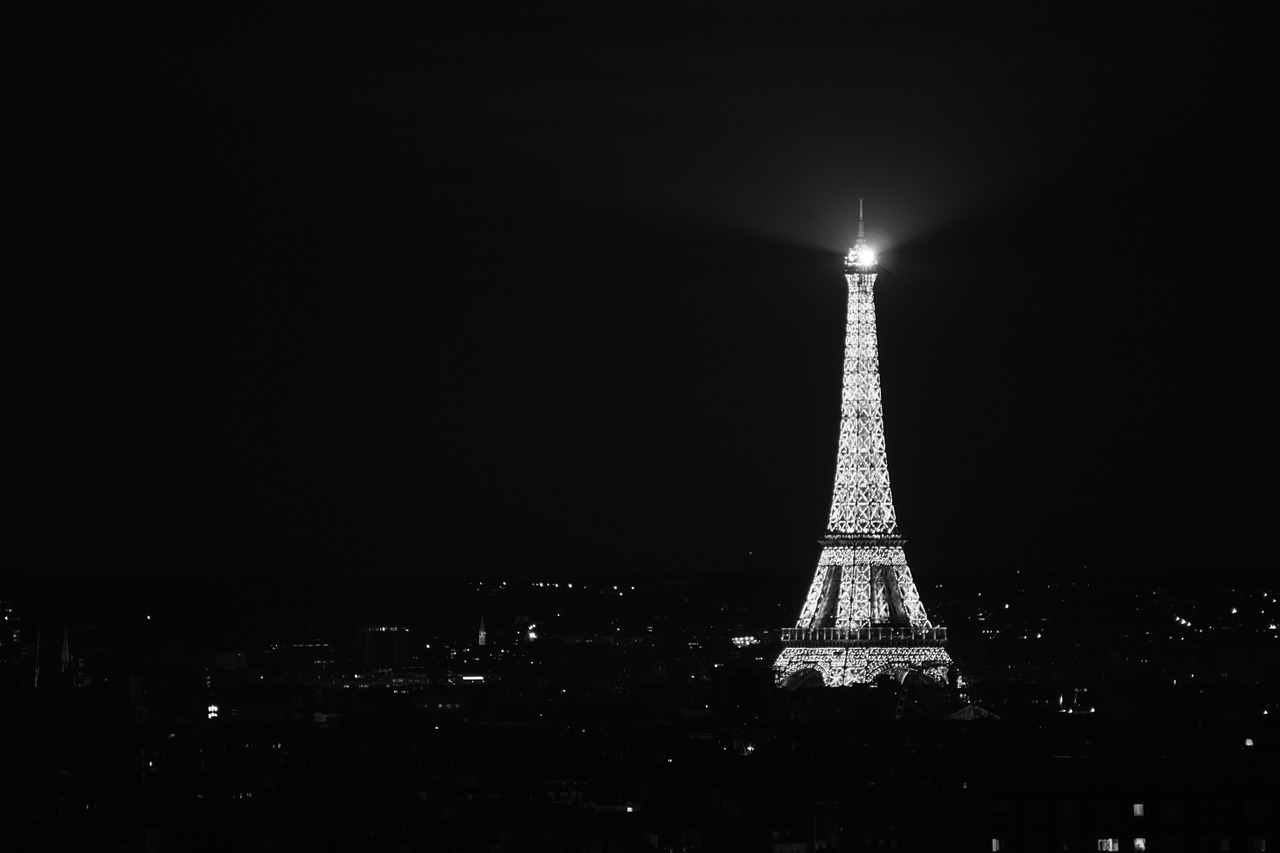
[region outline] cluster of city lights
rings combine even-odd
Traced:
[[[543,582],[536,581],[527,583],[529,587],[543,589],[558,589],[562,587],[572,590],[575,585],[571,582],[566,582],[562,584],[558,582]],[[492,589],[505,590],[509,585],[514,586],[522,585],[524,582],[492,581],[488,584]],[[611,586],[613,591],[623,592],[627,590],[635,591],[636,587],[632,585],[621,587],[615,584]],[[477,581],[475,585],[477,589],[482,589],[486,586],[484,581]],[[580,588],[591,590],[591,584],[579,584]],[[602,591],[608,591],[607,588],[602,587]]]

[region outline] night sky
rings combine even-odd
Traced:
[[[1152,14],[1110,4],[1031,12],[1011,4],[566,4],[350,20],[308,12],[136,17],[46,9],[10,17],[5,29],[5,480],[9,501],[6,562],[22,573],[375,573],[544,576],[598,572],[812,571],[829,506],[838,426],[845,292],[840,265],[865,197],[870,240],[882,252],[877,301],[889,460],[899,518],[917,578],[967,571],[1262,569],[1270,500],[1270,332],[1262,311],[1274,272],[1260,263],[1274,198],[1260,165],[1270,95],[1252,36],[1263,25],[1198,6]]]

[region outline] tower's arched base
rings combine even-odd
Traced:
[[[794,690],[804,687],[820,687],[825,686],[822,674],[815,669],[807,667],[778,676],[778,685],[790,690]]]
[[[943,684],[948,683],[948,671],[953,663],[944,648],[933,646],[851,645],[837,646],[811,646],[797,645],[785,647],[774,666],[776,682],[780,685],[797,682],[797,677],[807,672],[817,672],[824,686],[835,687],[870,683],[883,674],[890,674],[899,679],[908,669],[923,672]]]

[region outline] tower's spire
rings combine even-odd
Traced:
[[[866,244],[865,233],[863,198],[859,198],[859,216],[857,234],[854,246],[849,249],[845,263],[847,274],[850,270],[864,274],[874,273],[875,263],[875,252]]]

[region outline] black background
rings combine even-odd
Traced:
[[[838,422],[845,293],[840,264],[863,196],[882,269],[877,296],[888,447],[899,516],[917,574],[979,569],[1257,570],[1269,481],[1261,416],[1270,393],[1261,258],[1269,196],[1261,163],[1262,54],[1250,45],[1260,23],[1205,8],[1062,7],[1045,13],[996,4],[616,4],[477,9],[378,19],[225,10],[165,17],[48,9],[14,15],[6,26],[6,449],[11,564],[24,573],[320,572],[505,575],[758,569],[810,573],[828,508]]]

